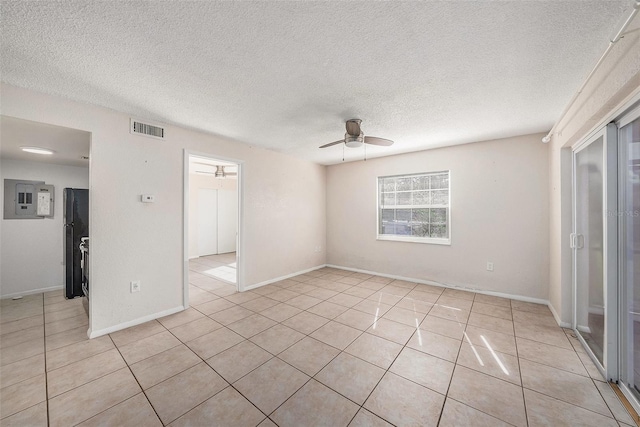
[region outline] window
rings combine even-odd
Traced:
[[[382,177],[378,177],[378,239],[443,244],[450,244],[450,202],[449,171],[441,172]]]

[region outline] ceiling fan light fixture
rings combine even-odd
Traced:
[[[350,148],[355,148],[359,147],[363,145],[364,137],[362,133],[358,136],[354,136],[350,135],[348,134],[349,133],[345,134],[345,139],[344,141],[346,146]]]

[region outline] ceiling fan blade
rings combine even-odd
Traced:
[[[320,148],[324,148],[328,147],[342,143],[344,143],[344,140],[340,140],[338,141],[337,141],[330,143],[324,145],[319,147]]]
[[[361,130],[360,126],[361,120],[359,119],[351,119],[346,121],[346,130],[349,135],[354,136],[359,136],[361,132]]]
[[[364,143],[374,145],[385,146],[389,146],[395,143],[391,140],[377,137],[365,136],[364,139]]]

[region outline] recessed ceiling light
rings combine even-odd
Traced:
[[[37,147],[24,146],[19,148],[23,151],[31,153],[47,155],[51,155],[54,154],[54,151],[48,149]]]

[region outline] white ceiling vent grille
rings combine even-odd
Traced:
[[[159,139],[165,139],[165,129],[162,127],[154,125],[148,123],[144,123],[135,119],[131,118],[130,123],[130,133],[142,135],[151,137]]]

